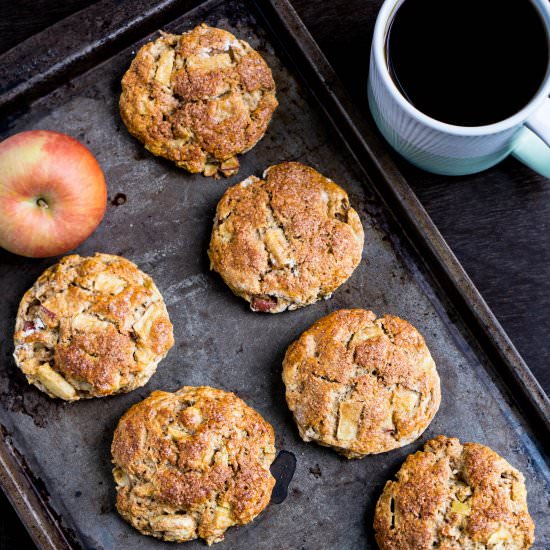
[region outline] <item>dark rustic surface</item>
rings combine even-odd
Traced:
[[[499,166],[480,175],[451,179],[427,174],[400,162],[400,167],[408,177],[432,217],[524,357],[547,391],[550,387],[548,332],[550,324],[544,315],[550,302],[550,184],[513,160],[507,160]],[[305,0],[292,0],[298,12],[358,103],[366,109],[365,88],[370,38],[379,1],[349,0],[334,0],[330,2],[309,2]],[[63,16],[78,10],[92,2],[75,0],[60,2],[47,1],[0,2],[0,52]],[[0,548],[25,548],[22,530],[4,503],[1,509],[6,535]]]

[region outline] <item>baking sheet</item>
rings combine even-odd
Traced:
[[[516,408],[494,368],[480,352],[427,273],[374,190],[371,182],[276,42],[271,39],[253,5],[243,0],[210,1],[162,27],[169,32],[183,32],[204,21],[228,30],[252,43],[273,69],[280,105],[264,139],[242,158],[239,175],[216,181],[179,170],[168,162],[151,156],[124,128],[117,111],[119,81],[140,44],[157,36],[156,32],[33,103],[28,111],[7,122],[4,135],[36,127],[66,132],[85,143],[97,157],[106,175],[110,204],[101,228],[76,251],[85,255],[99,251],[126,256],[154,278],[165,299],[174,327],[176,344],[147,386],[126,395],[72,404],[57,403],[27,384],[11,358],[14,317],[22,294],[54,259],[29,260],[2,253],[0,259],[1,306],[0,421],[51,509],[53,522],[59,523],[72,546],[99,549],[174,547],[139,534],[118,517],[114,508],[115,493],[110,470],[110,441],[119,416],[130,406],[156,389],[172,391],[183,385],[210,385],[235,392],[275,426],[277,448],[293,452],[298,464],[285,501],[270,505],[251,525],[230,529],[221,548],[288,549],[306,550],[376,548],[372,528],[374,505],[386,480],[396,472],[405,456],[439,433],[489,445],[526,474],[529,508],[537,526],[535,548],[550,548],[550,475],[547,457],[537,439],[533,422]],[[320,316],[344,307],[361,307],[401,316],[415,325],[424,335],[437,364],[442,384],[442,406],[422,439],[400,450],[351,462],[328,450],[300,440],[285,401],[280,367],[287,345]],[[251,313],[244,301],[233,296],[217,275],[210,272],[206,253],[216,204],[226,188],[252,174],[260,175],[267,166],[287,159],[308,163],[345,188],[365,227],[365,247],[360,267],[332,299],[300,310],[271,316]],[[203,548],[202,542],[190,542],[184,548]],[[114,200],[121,193],[127,201]]]

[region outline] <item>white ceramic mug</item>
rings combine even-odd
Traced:
[[[393,81],[389,72],[385,52],[386,38],[394,15],[404,0],[386,0],[382,6],[377,19],[372,43],[368,89],[369,105],[375,121],[381,132],[394,149],[412,163],[431,172],[448,175],[461,175],[479,172],[496,164],[511,154],[530,167],[546,177],[550,177],[550,63],[542,85],[526,107],[514,115],[497,123],[474,127],[464,127],[440,122],[421,112],[405,99]],[[550,2],[546,0],[531,0],[544,20],[550,50]]]

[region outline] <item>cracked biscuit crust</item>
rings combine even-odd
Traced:
[[[379,319],[371,311],[356,309],[337,311],[317,321],[288,348],[283,363],[283,378],[286,388],[286,398],[303,439],[331,447],[348,458],[360,458],[366,455],[385,452],[409,444],[420,436],[432,420],[440,405],[440,383],[435,364],[423,338],[414,327],[399,318],[387,315]]]
[[[270,466],[275,456],[274,435],[273,428],[260,415],[232,393],[208,387],[184,387],[174,393],[155,391],[148,398],[129,409],[121,419],[115,432],[112,447],[115,480],[117,484],[117,509],[126,520],[142,533],[169,541],[184,542],[201,537],[209,544],[223,540],[225,530],[234,525],[243,525],[252,521],[268,504],[275,481],[270,472]]]
[[[262,138],[278,104],[275,95],[275,86],[270,69],[262,57],[246,42],[238,39],[229,32],[202,24],[191,31],[181,35],[165,34],[141,48],[123,78],[120,111],[122,119],[131,134],[140,140],[151,153],[168,159],[192,173],[202,173],[207,176],[215,176],[220,172],[227,177],[238,172],[239,162],[236,155],[248,151]]]
[[[422,451],[409,455],[396,476],[398,481],[388,481],[377,504],[374,522],[377,543],[382,550],[423,550],[433,549],[456,550],[522,550],[530,548],[534,541],[534,524],[528,512],[526,498],[526,490],[523,475],[490,448],[476,443],[466,443],[462,446],[458,439],[440,435],[427,443]]]
[[[161,295],[151,278],[142,272],[131,262],[121,257],[97,253],[94,257],[67,256],[45,271],[25,294],[19,306],[14,337],[16,362],[30,382],[50,396],[72,401],[84,398],[99,397],[130,391],[145,384],[155,372],[158,363],[167,353],[174,343],[171,323]]]
[[[252,310],[274,313],[296,309],[328,297],[348,279],[361,260],[364,238],[362,226],[358,215],[350,206],[348,196],[342,188],[310,167],[294,162],[288,162],[270,167],[265,171],[262,179],[252,176],[227,190],[218,204],[209,249],[211,268],[219,273],[234,293],[249,301]]]

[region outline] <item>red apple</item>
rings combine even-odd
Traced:
[[[51,131],[33,130],[16,134],[0,143],[0,246],[11,252],[28,257],[46,257],[62,254],[78,246],[94,231],[103,218],[106,209],[107,191],[104,176],[96,159],[86,147],[68,135]]]

